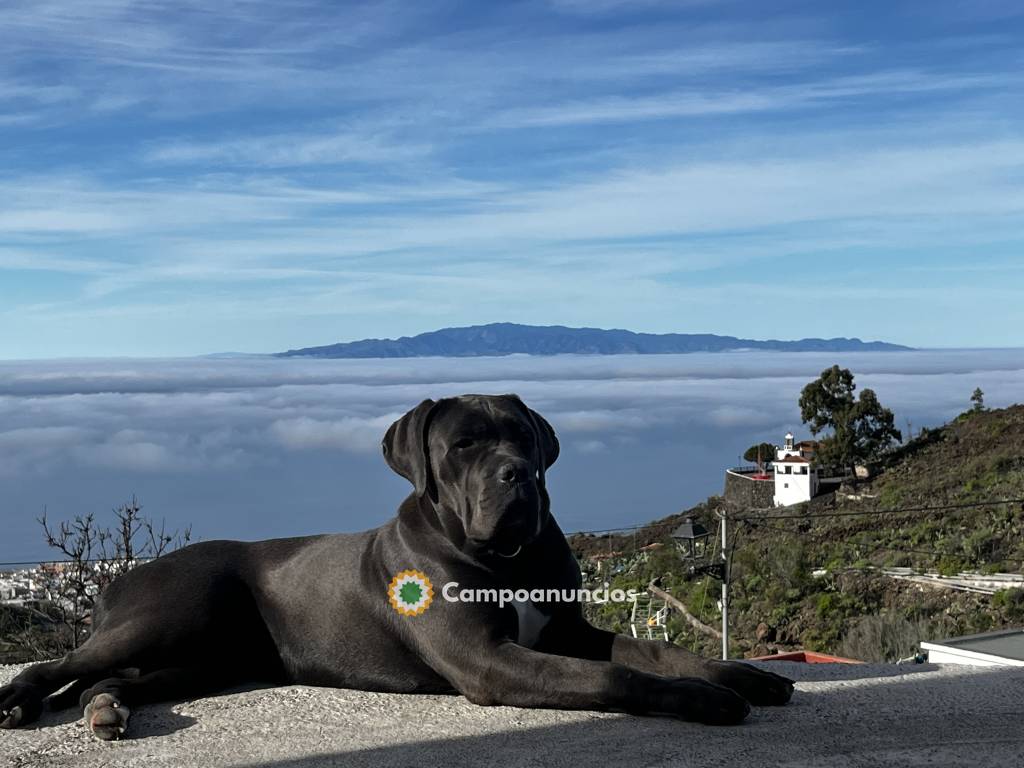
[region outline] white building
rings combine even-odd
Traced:
[[[970,665],[977,666],[1024,666],[1024,630],[1017,628],[959,637],[936,642],[921,642],[920,647],[927,654],[929,663]]]
[[[808,501],[818,492],[819,484],[818,468],[814,461],[815,443],[811,441],[794,442],[793,433],[786,433],[784,447],[777,449],[777,455],[773,463],[775,485],[774,500],[775,506],[786,506]]]

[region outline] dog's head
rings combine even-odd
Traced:
[[[559,445],[553,430],[545,419],[525,405],[516,395],[468,395],[436,401],[426,400],[389,427],[382,444],[388,466],[413,484],[418,495],[458,517],[468,547],[509,557],[535,538],[549,521],[549,501],[545,485],[545,473],[558,457]]]

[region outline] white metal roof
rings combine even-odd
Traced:
[[[921,649],[928,651],[929,661],[937,663],[952,663],[991,666],[1024,666],[1024,629],[1014,628],[948,639],[938,642],[921,642]]]

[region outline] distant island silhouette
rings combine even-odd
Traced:
[[[629,330],[526,325],[511,323],[492,324],[447,328],[396,339],[368,339],[295,349],[277,353],[277,357],[334,358],[480,357],[521,354],[546,356],[564,354],[616,355],[631,354],[669,354],[758,350],[801,352],[908,351],[911,347],[880,341],[863,341],[857,338],[806,338],[798,340],[757,340],[710,334],[671,333],[667,334],[636,333]]]

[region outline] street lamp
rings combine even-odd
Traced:
[[[722,659],[728,659],[728,559],[726,519],[726,512],[722,510],[716,513],[720,521],[721,541],[721,558],[719,562],[709,562],[712,556],[711,545],[711,533],[700,523],[688,518],[671,534],[671,538],[675,541],[684,561],[688,566],[690,576],[709,575],[721,581],[722,585],[721,611],[722,615]]]
[[[680,526],[671,534],[671,538],[675,541],[684,561],[688,565],[690,577],[709,574],[720,581],[724,575],[724,563],[715,563],[709,562],[713,553],[711,540],[712,534],[699,522],[695,521],[691,518],[686,518]]]
[[[699,522],[695,521],[691,518],[687,518],[675,530],[671,535],[684,560],[693,568],[704,561],[708,557],[709,540],[712,534]]]

